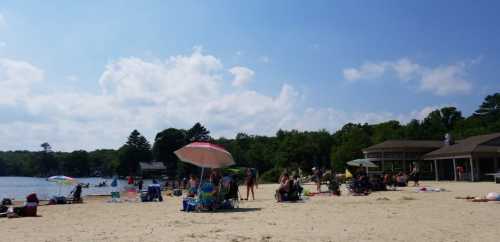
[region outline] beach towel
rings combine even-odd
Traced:
[[[414,193],[415,192],[442,192],[447,191],[443,188],[431,187],[422,187],[415,189]]]

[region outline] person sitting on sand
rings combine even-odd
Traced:
[[[288,174],[288,170],[289,169],[285,168],[284,169],[279,177],[278,181],[276,182],[281,183],[282,180],[285,174]]]
[[[198,180],[196,176],[192,174],[191,173],[188,183],[188,197],[195,197],[197,193],[198,185]]]
[[[219,170],[217,169],[212,169],[212,171],[210,177],[210,182],[217,188],[220,184],[220,180],[221,182],[222,177]]]
[[[79,184],[77,184],[73,191],[72,190],[70,194],[74,195],[73,196],[73,200],[72,198],[73,203],[81,203],[82,201],[81,195],[82,191],[82,186],[79,182]]]
[[[407,179],[406,175],[402,172],[399,172],[396,176],[395,181],[396,179],[396,186],[401,187],[406,187],[407,185]]]
[[[394,177],[393,175],[389,173],[385,173],[383,177],[383,183],[384,183],[386,187],[390,187],[392,190],[395,186],[395,182]]]
[[[39,200],[37,197],[36,193],[32,193],[32,194],[27,195],[25,205],[22,207],[14,207],[13,212],[14,210],[14,214],[9,215],[11,216],[28,217],[32,217],[37,216],[37,207],[39,204]]]
[[[293,189],[294,189],[300,194],[301,194],[303,190],[300,179],[299,175],[295,174],[293,176],[292,185]]]
[[[279,188],[276,190],[277,198],[278,202],[282,202],[285,195],[286,194],[290,191],[291,185],[290,177],[289,177],[288,173],[284,173],[281,179]]]

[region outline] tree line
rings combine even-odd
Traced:
[[[273,180],[285,167],[293,169],[300,168],[305,171],[310,171],[313,166],[343,170],[347,161],[362,157],[362,149],[389,139],[442,140],[445,133],[450,133],[457,139],[494,132],[500,132],[500,92],[487,96],[477,110],[467,118],[456,107],[445,107],[432,111],[422,120],[411,120],[407,125],[394,120],[376,124],[360,124],[348,123],[339,130],[333,133],[323,130],[315,131],[279,130],[274,137],[238,133],[232,140],[224,137],[214,139],[203,125],[198,123],[188,130],[169,128],[157,133],[152,144],[137,130],[133,130],[125,143],[118,150],[106,149],[91,151],[78,150],[71,152],[53,152],[49,143],[42,143],[40,151],[10,151],[0,152],[0,176],[47,176],[57,174],[62,174],[79,177],[91,176],[132,175],[137,174],[139,162],[156,160],[165,163],[169,177],[184,177],[193,172],[198,171],[196,167],[179,161],[173,152],[191,142],[198,141],[207,141],[224,146],[233,156],[239,167],[256,167],[264,179]]]

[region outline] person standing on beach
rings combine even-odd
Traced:
[[[138,190],[141,191],[142,191],[143,187],[143,180],[142,179],[138,181]]]
[[[255,200],[254,191],[254,186],[256,186],[257,185],[256,180],[256,176],[252,170],[251,168],[247,168],[246,171],[245,183],[247,188],[247,195],[245,200],[248,200],[250,191],[252,195],[252,199]]]
[[[458,177],[458,180],[461,181],[463,180],[464,168],[462,165],[458,165],[456,168]]]
[[[319,168],[313,167],[313,176],[312,178],[313,180],[316,184],[317,192],[320,193],[321,193],[321,185],[322,173],[320,169]]]
[[[411,176],[413,181],[414,181],[414,186],[419,186],[419,171],[417,166],[416,163],[413,163],[412,169],[410,175]]]

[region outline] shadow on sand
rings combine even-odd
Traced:
[[[216,210],[217,213],[232,213],[247,212],[251,212],[263,210],[260,208],[235,208],[233,209],[224,209]]]

